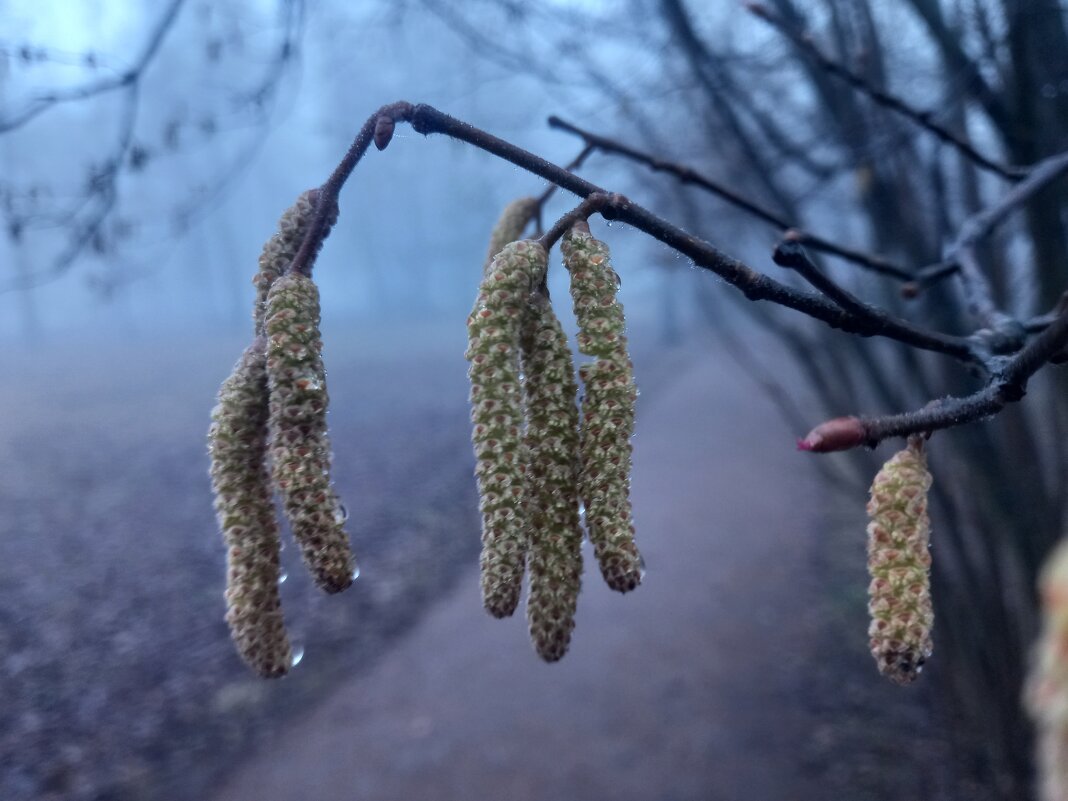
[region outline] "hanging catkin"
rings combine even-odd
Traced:
[[[331,452],[326,420],[328,398],[321,354],[319,292],[312,279],[300,273],[287,273],[276,281],[268,294],[266,319],[270,446],[274,483],[282,498],[284,510],[304,560],[318,586],[328,593],[340,592],[352,583],[355,564],[343,526],[345,514],[332,489],[329,474]]]
[[[527,423],[526,436],[527,457],[526,496],[530,533],[529,557],[530,581],[527,614],[530,636],[539,655],[548,662],[557,661],[566,654],[570,641],[581,582],[582,563],[578,481],[580,464],[577,394],[572,357],[566,336],[553,311],[547,294],[534,292],[524,316],[521,341]]]
[[[880,672],[896,684],[906,684],[914,680],[932,651],[931,631],[933,622],[929,575],[931,560],[929,549],[930,529],[927,508],[927,495],[932,479],[927,467],[922,438],[913,437],[906,448],[897,453],[883,466],[874,479],[867,509],[870,520],[868,527],[868,564],[871,580],[869,588],[870,648]]]
[[[307,190],[300,195],[294,205],[284,212],[279,221],[277,230],[264,245],[259,260],[259,270],[253,280],[257,290],[253,310],[253,316],[256,334],[263,333],[267,296],[271,286],[284,272],[295,256],[313,219],[319,190]]]
[[[299,248],[314,215],[316,190],[302,193],[293,206],[281,215],[276,233],[264,244],[254,282],[257,289],[253,312],[255,338],[220,389],[209,432],[210,470],[218,520],[228,550],[226,618],[239,654],[254,670],[266,677],[282,676],[288,671],[292,658],[283,620],[278,584],[280,573],[280,536],[272,502],[273,490],[266,462],[268,427],[268,395],[264,327],[267,294],[274,281],[284,272]]]
[[[1042,627],[1025,688],[1025,705],[1036,726],[1036,761],[1038,769],[1041,801],[1068,801],[1068,542],[1061,542],[1047,559],[1039,579]]]
[[[485,609],[496,618],[511,615],[519,602],[527,543],[527,522],[523,502],[526,461],[522,435],[523,413],[519,366],[519,339],[522,316],[533,287],[538,285],[545,273],[547,258],[545,248],[533,241],[517,241],[503,247],[485,272],[474,308],[468,319],[469,348],[465,354],[470,363],[472,435],[483,518],[481,565],[482,596]]]
[[[228,549],[226,620],[239,653],[250,666],[264,677],[278,677],[287,672],[293,658],[285,630],[278,589],[280,545],[278,526],[275,518],[268,472],[266,468],[267,386],[262,338],[257,338],[245,352],[221,388],[210,431],[211,472],[217,517]]]
[[[492,263],[494,257],[507,245],[519,239],[538,207],[537,198],[525,197],[513,201],[504,208],[492,231],[483,269],[484,274]]]
[[[581,353],[596,357],[596,361],[581,366],[579,373],[584,385],[581,428],[582,494],[585,502],[587,530],[604,578],[609,587],[620,592],[632,590],[640,584],[643,573],[642,559],[635,544],[629,493],[631,462],[631,437],[633,433],[636,396],[632,364],[628,355],[623,309],[616,299],[618,279],[610,264],[608,247],[577,225],[564,235],[562,243],[565,264],[571,275],[571,293],[579,326],[578,342]]]

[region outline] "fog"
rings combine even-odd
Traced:
[[[563,113],[581,123],[610,124],[593,91],[545,83],[480,57],[431,15],[409,14],[401,23],[380,3],[317,3],[309,6],[295,56],[285,63],[266,100],[250,108],[246,93],[286,32],[275,3],[259,3],[247,19],[235,8],[188,5],[143,75],[132,139],[148,153],[143,167],[122,170],[104,228],[117,224],[121,231],[98,252],[88,245],[58,275],[52,272],[86,215],[81,197],[87,171],[111,155],[122,108],[121,92],[55,106],[1,139],[6,185],[14,201],[34,211],[20,239],[4,238],[5,287],[0,297],[0,335],[10,343],[59,345],[69,336],[179,336],[246,327],[256,260],[279,215],[300,192],[325,180],[367,115],[384,103],[400,99],[430,103],[562,164],[578,152],[573,139],[547,130],[548,114]],[[461,143],[423,137],[401,125],[388,151],[369,153],[340,197],[342,213],[316,268],[327,326],[373,321],[393,323],[413,318],[461,322],[473,295],[488,230],[508,199],[543,191],[543,181]],[[4,87],[6,109],[16,110],[39,95],[95,78],[81,64],[23,63],[18,43],[43,41],[64,54],[95,53],[119,70],[136,56],[160,12],[154,7],[102,4],[13,7]],[[657,276],[643,247],[623,261],[626,300],[637,314]],[[561,213],[569,201],[559,198],[546,213]],[[18,289],[24,275],[35,285]]]
[[[692,0],[11,0],[0,7],[0,797],[5,801],[236,801],[243,798],[735,800],[830,798],[1006,801],[1026,796],[1032,782],[1030,724],[1018,701],[1038,621],[1034,577],[1064,530],[1065,387],[1045,370],[994,420],[953,419],[931,439],[935,656],[903,694],[877,674],[868,647],[865,506],[872,477],[893,451],[860,447],[830,456],[801,453],[794,447],[821,420],[935,409],[995,381],[1015,352],[1047,330],[1062,290],[1067,196],[1062,181],[988,214],[1068,144],[1068,46],[1064,8],[1053,0],[769,0],[767,6]],[[621,288],[638,396],[630,489],[638,542],[648,566],[641,587],[625,596],[602,583],[588,540],[576,631],[567,658],[549,666],[536,659],[522,612],[492,620],[479,608],[479,500],[473,475],[466,322],[481,276],[490,230],[507,202],[546,191],[546,182],[476,148],[399,125],[387,149],[370,148],[340,194],[340,216],[315,266],[330,396],[331,473],[361,567],[360,580],[338,597],[319,592],[303,568],[298,548],[285,549],[280,592],[289,635],[305,656],[289,677],[263,681],[240,661],[224,619],[227,554],[214,513],[204,434],[220,383],[252,337],[253,282],[262,245],[301,192],[320,185],[379,106],[398,100],[428,103],[563,166],[580,155],[581,138],[547,126],[551,113],[641,152],[603,147],[574,169],[595,184],[619,191],[755,271],[716,255],[701,264],[760,290],[747,296],[649,236],[594,215],[593,234],[606,240]],[[963,263],[942,263],[961,232],[986,218],[976,269],[996,314],[983,317],[969,301]],[[576,331],[567,274],[553,250],[548,281],[552,302],[574,344]],[[775,266],[776,244],[803,241],[824,279]],[[576,200],[558,190],[543,207],[544,228]],[[774,284],[782,303],[748,301]]]

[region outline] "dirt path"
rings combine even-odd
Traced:
[[[650,569],[643,587],[625,598],[605,590],[588,562],[574,645],[562,664],[546,665],[537,660],[526,640],[525,620],[494,621],[480,611],[474,572],[369,673],[350,681],[236,770],[215,801],[263,801],[304,798],[468,801],[472,799],[554,799],[792,801],[821,797],[802,773],[797,756],[812,730],[804,714],[802,663],[813,624],[804,611],[812,592],[806,561],[819,519],[814,476],[792,446],[791,435],[745,378],[712,363],[707,354],[662,389],[642,396],[633,487],[639,537]]]

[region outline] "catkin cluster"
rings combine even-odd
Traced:
[[[266,375],[263,338],[257,338],[245,352],[221,387],[210,433],[211,471],[217,516],[228,550],[227,619],[235,645],[245,661],[261,675],[271,677],[284,675],[292,660],[290,645],[285,631],[278,588],[280,540],[266,464],[267,430]]]
[[[1061,542],[1048,559],[1039,578],[1042,626],[1025,689],[1025,705],[1036,726],[1036,741],[1040,796],[1045,801],[1066,801],[1068,797],[1068,542]]]
[[[929,549],[930,528],[927,509],[927,495],[932,479],[927,467],[922,438],[911,438],[907,447],[893,456],[881,469],[874,479],[867,509],[870,520],[868,528],[868,564],[871,580],[869,588],[870,648],[880,672],[896,684],[907,684],[915,679],[932,651],[931,631],[933,622],[929,575],[931,560]]]
[[[622,592],[634,588],[641,580],[641,560],[634,545],[628,494],[635,393],[614,281],[604,245],[578,231],[568,235],[574,244],[565,247],[565,264],[570,270],[582,351],[599,359],[583,368],[586,396],[580,418],[572,352],[544,287],[547,253],[537,241],[515,241],[536,209],[536,201],[527,197],[506,207],[491,238],[490,251],[474,310],[468,320],[473,436],[483,519],[482,584],[484,606],[494,617],[510,616],[518,604],[525,567],[529,567],[528,626],[537,653],[548,662],[564,656],[570,644],[581,581],[583,528],[579,511],[585,497],[589,534],[609,586]]]
[[[605,581],[613,589],[624,593],[637,587],[643,576],[643,562],[635,543],[629,492],[634,411],[637,393],[633,378],[633,367],[628,353],[623,311],[615,296],[618,289],[618,277],[610,265],[608,247],[577,226],[564,235],[562,243],[565,263],[571,275],[571,292],[579,328],[578,341],[580,352],[595,357],[593,362],[582,366],[580,373],[585,389],[582,407],[582,494],[585,502],[587,529]]]
[[[532,289],[543,280],[548,254],[539,243],[519,240],[506,245],[487,268],[468,324],[469,346],[466,354],[470,367],[473,438],[483,521],[481,567],[483,604],[496,618],[511,615],[517,606],[521,590],[527,546],[527,512],[524,487],[527,464],[523,434],[524,421],[519,349],[521,324]]]
[[[282,216],[277,231],[264,246],[254,283],[257,291],[253,315],[256,336],[220,389],[209,432],[211,472],[217,518],[228,548],[227,619],[238,653],[262,677],[284,676],[292,664],[292,652],[284,627],[279,592],[281,540],[272,502],[277,489],[303,557],[319,586],[330,593],[343,589],[353,581],[354,563],[341,523],[343,516],[329,480],[330,449],[326,431],[327,398],[319,335],[319,304],[317,288],[309,277],[287,271],[315,217],[318,196],[315,190],[303,194]]]
[[[270,449],[274,483],[282,499],[285,513],[306,564],[318,585],[326,592],[335,593],[347,588],[353,581],[354,562],[343,526],[345,515],[333,491],[329,476],[331,452],[326,421],[328,399],[319,328],[319,292],[311,278],[298,273],[287,273],[275,282],[268,295],[266,319]]]
[[[530,584],[527,608],[529,632],[538,654],[548,662],[562,659],[569,646],[581,583],[582,561],[581,548],[583,536],[579,508],[579,422],[573,361],[566,337],[545,293],[535,292],[525,316],[521,339],[527,424],[527,500],[530,523]]]

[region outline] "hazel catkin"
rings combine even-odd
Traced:
[[[581,366],[579,373],[584,385],[581,426],[582,494],[585,502],[587,531],[606,583],[614,590],[626,593],[639,585],[644,574],[643,562],[635,543],[629,492],[632,448],[630,441],[633,434],[637,393],[633,378],[633,367],[628,353],[623,309],[616,299],[618,279],[611,266],[607,245],[593,238],[589,232],[576,226],[565,234],[562,241],[563,260],[571,276],[571,293],[579,326],[578,342],[581,353],[596,357],[594,362]]]
[[[492,230],[486,257],[484,261],[483,272],[487,271],[495,256],[507,245],[519,239],[538,207],[538,199],[531,197],[523,197],[515,200],[506,205]]]
[[[930,528],[927,509],[927,495],[932,479],[927,467],[922,438],[910,438],[909,445],[886,462],[874,479],[867,509],[870,520],[868,527],[869,609],[871,620],[869,629],[870,649],[880,672],[894,683],[907,684],[915,679],[932,652],[931,632],[933,620],[929,575],[931,560],[929,545]]]
[[[319,189],[304,191],[292,206],[285,211],[279,220],[277,231],[266,241],[259,258],[259,269],[253,280],[257,290],[253,308],[253,315],[256,333],[262,333],[266,310],[267,295],[272,285],[285,271],[297,253],[314,218]]]
[[[285,630],[278,587],[280,572],[280,537],[273,506],[270,480],[265,461],[267,442],[267,382],[263,339],[259,336],[245,352],[220,390],[209,434],[214,505],[228,550],[226,619],[238,651],[247,664],[264,677],[279,677],[287,672],[293,659]]]
[[[343,525],[345,514],[332,489],[329,474],[331,452],[326,419],[328,401],[325,371],[321,356],[319,292],[311,278],[299,273],[287,273],[276,281],[268,294],[266,319],[270,446],[274,483],[281,496],[283,508],[304,560],[319,587],[330,594],[342,591],[352,583],[355,563]]]
[[[521,341],[524,395],[527,414],[526,444],[527,456],[526,497],[529,528],[529,555],[530,585],[527,607],[528,628],[537,653],[546,661],[557,661],[565,655],[570,642],[581,583],[583,535],[579,510],[579,483],[580,457],[574,366],[568,342],[546,294],[534,292],[523,319]]]
[[[1042,801],[1066,801],[1068,797],[1068,540],[1058,545],[1047,559],[1039,578],[1039,594],[1042,626],[1025,686],[1024,698],[1025,706],[1036,727],[1036,761],[1039,777],[1039,793]]]
[[[526,461],[522,434],[523,412],[519,367],[520,323],[532,289],[544,277],[547,261],[546,250],[536,241],[518,241],[505,245],[486,270],[468,324],[469,346],[465,355],[470,364],[472,434],[482,517],[481,585],[484,608],[496,618],[513,614],[520,596],[527,544],[527,520],[523,502]]]

